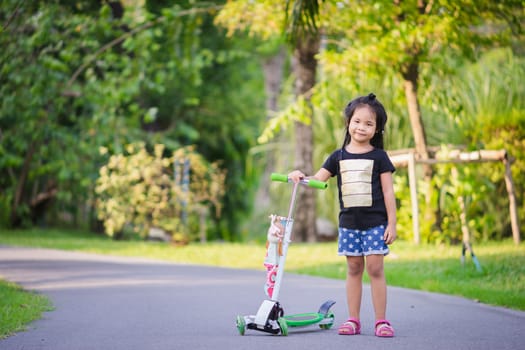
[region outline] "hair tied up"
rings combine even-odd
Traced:
[[[376,96],[374,93],[370,93],[368,96],[369,100],[371,101],[375,100]]]

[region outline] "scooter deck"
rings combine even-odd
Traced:
[[[297,327],[306,326],[318,323],[324,319],[325,319],[325,315],[318,313],[301,313],[303,314],[288,315],[282,316],[286,321],[287,325],[291,327]]]
[[[319,312],[303,313],[299,314],[287,315],[283,316],[288,326],[293,327],[299,327],[306,326],[318,323],[321,328],[329,329],[332,325],[334,320],[334,316],[332,312],[330,312],[331,307],[335,304],[335,301],[329,300],[322,304],[318,311]]]
[[[276,301],[265,300],[261,305],[256,315],[241,316],[237,316],[236,324],[240,335],[244,335],[247,329],[255,330],[273,334],[281,334],[285,336],[288,334],[288,328],[304,327],[316,324],[322,329],[330,329],[334,323],[334,314],[330,310],[331,306],[336,303],[330,300],[323,303],[317,312],[303,313],[299,314],[285,315],[281,305]]]

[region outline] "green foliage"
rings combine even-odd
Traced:
[[[96,40],[86,42],[80,37],[85,16],[70,12],[55,1],[37,10],[38,5],[10,1],[0,11],[1,17],[10,16],[11,22],[0,35],[0,41],[3,49],[0,54],[1,70],[0,94],[3,98],[0,107],[0,128],[2,132],[2,144],[0,152],[1,186],[0,198],[4,204],[10,200],[11,215],[2,225],[17,225],[29,223],[29,219],[38,220],[38,207],[47,203],[39,198],[53,197],[59,182],[73,184],[72,191],[83,188],[82,176],[78,170],[82,169],[84,163],[73,161],[73,154],[81,160],[85,154],[76,126],[78,117],[70,112],[80,106],[73,100],[74,91],[64,91],[64,83],[68,78],[72,68],[84,52],[89,51]],[[64,188],[63,196],[69,191]]]
[[[523,61],[509,50],[505,49],[487,52],[478,63],[451,62],[457,75],[436,76],[424,91],[421,100],[428,137],[436,144],[443,144],[439,148],[441,153],[450,151],[451,145],[459,145],[467,151],[481,148],[490,149],[506,149],[513,160],[512,171],[515,183],[520,223],[525,222],[523,202],[524,185],[523,142],[523,91]],[[511,236],[508,196],[504,180],[504,165],[500,162],[455,165],[459,176],[455,181],[450,176],[452,165],[435,165],[435,174],[430,184],[418,183],[421,241],[426,242],[456,243],[462,239],[458,194],[465,198],[468,226],[474,241],[500,240]],[[411,131],[405,116],[405,108],[399,78],[391,72],[380,77],[357,74],[357,81],[346,77],[325,79],[316,86],[312,99],[315,110],[314,130],[315,140],[315,164],[320,165],[331,152],[341,146],[344,134],[342,111],[347,102],[357,95],[373,91],[385,105],[389,116],[385,138],[386,149],[390,151],[412,147]],[[410,194],[406,169],[398,169],[395,174],[395,187],[398,204],[398,233],[402,239],[413,240],[412,212]],[[338,210],[336,183],[331,183],[330,189],[318,193],[318,214],[336,223]],[[275,126],[275,132],[287,133],[286,124],[282,122],[274,125],[271,121],[267,126],[267,130]],[[272,120],[285,118],[289,121],[298,118],[296,114],[284,111]],[[440,221],[428,220],[435,211],[439,213]],[[275,167],[287,168],[286,158]],[[422,175],[418,168],[418,179]]]
[[[141,140],[151,144],[161,143],[171,150],[190,144],[196,144],[200,153],[212,163],[220,159],[230,175],[221,220],[229,221],[225,225],[235,229],[236,216],[249,208],[250,175],[244,172],[246,154],[264,116],[260,80],[256,79],[259,69],[253,59],[251,43],[226,39],[212,24],[213,14],[222,5],[207,3],[200,6],[191,1],[146,2],[142,4],[124,2],[56,1],[34,3],[9,0],[0,9],[1,24],[7,23],[0,33],[0,70],[0,190],[1,226],[15,226],[38,224],[58,224],[65,216],[72,225],[97,226],[93,212],[95,183],[100,165],[104,161],[98,151],[101,146],[107,148],[111,154],[122,153],[126,144]]]
[[[499,49],[486,53],[479,62],[464,67],[457,76],[441,80],[435,95],[440,100],[439,96],[443,96],[443,105],[449,108],[445,114],[445,122],[450,124],[450,135],[460,135],[462,142],[469,151],[480,148],[496,150],[506,150],[512,163],[511,167],[517,199],[519,222],[525,222],[525,211],[523,194],[525,190],[525,137],[523,125],[525,125],[525,108],[524,104],[525,92],[522,82],[525,76],[525,59],[514,55],[509,49]],[[504,179],[505,166],[501,162],[489,163],[462,165],[457,167],[459,174],[459,183],[454,184],[450,179],[450,166],[437,167],[436,183],[440,189],[442,184],[450,187],[452,193],[459,192],[464,194],[467,201],[467,216],[473,237],[484,240],[511,237],[508,195]],[[443,203],[439,206],[449,221],[456,221],[457,215],[447,211],[453,207],[449,201],[448,206]],[[451,235],[454,228],[443,226],[446,238]],[[443,143],[455,141],[444,138]]]
[[[524,65],[508,51],[495,63],[488,58],[495,54],[490,51],[479,64],[479,77],[469,72],[468,60],[479,58],[489,46],[507,45],[515,34],[515,20],[523,19],[523,9],[517,1],[509,1],[495,8],[491,2],[479,1],[475,7],[444,1],[421,8],[414,2],[361,2],[357,9],[354,4],[329,2],[321,8],[321,19],[325,18],[326,48],[319,56],[323,70],[313,98],[322,108],[316,109],[316,130],[321,136],[316,138],[316,148],[321,149],[316,156],[316,164],[321,164],[330,151],[340,146],[331,137],[342,138],[334,133],[334,126],[342,125],[340,115],[347,101],[352,97],[374,91],[384,103],[389,114],[386,137],[388,150],[414,147],[406,116],[402,79],[409,64],[416,62],[419,68],[419,101],[428,140],[434,145],[460,144],[472,149],[481,147],[494,149],[495,142],[481,141],[494,133],[495,125],[504,124],[505,128],[513,130],[511,139],[504,132],[507,146],[501,145],[495,149],[517,147],[512,152],[520,154],[522,146],[515,143],[523,138],[517,130],[523,124],[521,71]],[[503,182],[502,164],[485,164],[461,169],[458,182],[450,181],[450,167],[438,166],[432,183],[419,183],[420,229],[426,242],[454,242],[461,238],[461,231],[457,195],[463,195],[466,200],[470,228],[476,238],[483,239],[509,237],[509,224],[508,209],[508,199]],[[412,237],[410,195],[404,171],[397,171],[396,176],[396,193],[400,204],[398,217],[401,236]],[[328,217],[334,217],[336,192],[332,190],[322,194],[320,209]],[[513,167],[516,182],[521,184],[523,177],[519,178],[520,161],[518,157]],[[465,110],[470,105],[483,109],[482,113]],[[518,203],[523,191],[521,185],[517,185]],[[438,222],[430,219],[435,211],[439,213]],[[475,98],[466,95],[466,91],[483,98]],[[499,200],[496,206],[493,199],[494,194]],[[476,193],[468,188],[480,189]],[[452,77],[459,72],[460,77]]]
[[[246,32],[251,36],[259,37],[264,40],[273,40],[272,37],[281,36],[286,15],[286,3],[280,0],[267,0],[254,2],[250,0],[237,0],[235,1],[228,1],[215,19],[215,23],[227,29],[227,34],[230,36],[237,32]]]
[[[330,45],[320,56],[326,70],[336,76],[349,75],[355,70],[374,72],[380,72],[385,68],[393,68],[399,73],[404,74],[410,63],[432,66],[433,72],[448,71],[445,55],[474,58],[481,48],[499,43],[504,45],[508,44],[514,29],[520,31],[520,26],[515,24],[523,20],[523,8],[521,1],[509,0],[501,2],[498,6],[494,6],[492,1],[477,1],[475,7],[472,1],[442,1],[429,3],[410,1],[396,2],[385,0],[376,2],[358,1],[350,2],[328,1],[321,7],[321,20]]]
[[[525,222],[523,127],[523,59],[506,51],[485,53],[486,44],[503,46],[520,41],[523,7],[520,1],[434,2],[422,13],[413,2],[376,1],[376,2],[307,1],[288,2],[269,0],[253,2],[248,0],[203,2],[187,1],[104,2],[57,0],[42,2],[6,0],[0,9],[0,205],[0,226],[23,226],[60,223],[66,216],[72,226],[94,227],[95,182],[104,159],[97,151],[103,146],[111,154],[125,153],[125,145],[138,141],[165,145],[170,152],[192,143],[209,164],[221,159],[221,169],[227,171],[221,218],[216,218],[210,236],[218,239],[239,240],[239,226],[253,205],[253,194],[258,183],[260,154],[250,153],[265,120],[263,84],[258,58],[275,53],[283,41],[282,32],[286,16],[299,15],[301,11],[291,12],[295,5],[312,9],[306,23],[319,11],[318,24],[323,29],[325,46],[320,58],[319,84],[312,92],[312,106],[290,102],[291,80],[283,88],[282,111],[268,128],[266,149],[281,149],[275,168],[289,169],[290,144],[283,139],[294,139],[285,127],[307,115],[316,132],[315,164],[320,164],[329,151],[340,145],[342,134],[341,110],[351,98],[374,90],[389,111],[385,146],[390,150],[413,146],[405,108],[400,69],[414,58],[420,61],[420,103],[430,144],[463,144],[470,148],[506,148],[515,160],[513,164],[521,222]],[[472,202],[466,194],[472,228],[478,237],[508,237],[507,203],[501,166],[484,163],[470,172],[460,170],[460,179],[474,187],[486,185],[487,176],[495,187],[486,186],[486,195]],[[463,185],[435,179],[447,189],[433,194],[431,204],[451,218],[442,227],[452,238],[456,217],[452,203],[443,202]],[[321,214],[332,219],[336,214],[333,186],[322,194]],[[466,66],[464,59],[484,57],[478,65]],[[423,228],[429,237],[438,237],[436,228]],[[242,33],[236,36],[224,36],[217,22],[230,33]],[[314,107],[314,119],[304,112]],[[437,171],[445,177],[446,167]]]
[[[224,193],[225,172],[221,170],[217,163],[209,164],[190,148],[176,150],[170,157],[165,156],[165,147],[160,144],[154,145],[152,153],[148,152],[144,144],[128,144],[125,154],[116,154],[109,157],[108,163],[101,167],[96,189],[98,217],[103,221],[106,233],[111,236],[122,231],[125,225],[130,225],[133,230],[144,237],[148,235],[150,229],[154,227],[162,229],[178,240],[189,240],[188,231],[182,218],[187,213],[193,213],[201,207],[214,205],[215,215],[220,216],[222,198]],[[187,188],[185,187],[183,169],[176,169],[177,165],[189,162]],[[181,181],[174,182],[174,176],[178,176]],[[104,154],[108,150],[103,149]]]
[[[257,141],[261,144],[267,143],[282,131],[292,126],[294,122],[299,122],[309,126],[312,122],[311,113],[311,107],[308,101],[302,96],[300,96],[284,110],[279,113],[271,119],[269,121],[265,128],[262,132]]]
[[[319,23],[320,2],[324,2],[324,0],[286,0],[286,9],[285,11],[286,15],[285,22],[287,23],[286,30],[288,40],[292,45],[309,34],[315,35],[319,29],[318,21]]]

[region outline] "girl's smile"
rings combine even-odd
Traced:
[[[348,126],[348,131],[351,137],[351,143],[363,145],[369,144],[371,139],[373,138],[376,132],[376,116],[374,112],[367,106],[363,106],[355,110],[355,112],[352,117]]]

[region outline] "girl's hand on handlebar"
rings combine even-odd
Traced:
[[[288,174],[288,178],[295,183],[297,183],[302,180],[305,179],[306,176],[302,172],[298,170],[294,170]]]

